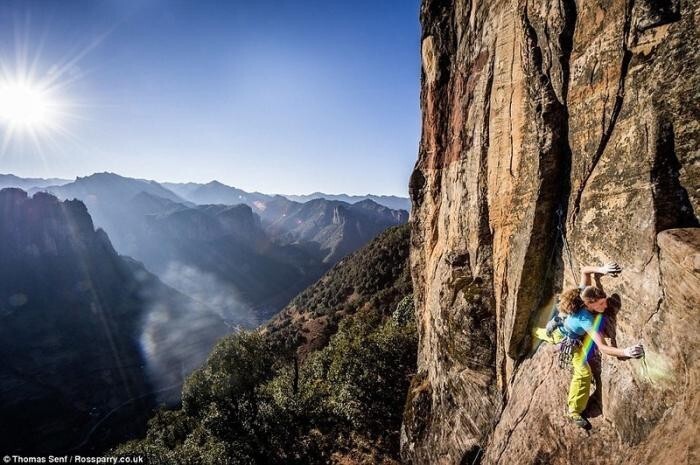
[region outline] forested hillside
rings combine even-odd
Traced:
[[[417,342],[410,280],[407,269],[408,227],[403,226],[390,229],[359,251],[339,263],[317,283],[298,296],[285,311],[259,331],[241,333],[225,338],[214,349],[205,365],[188,379],[183,390],[181,410],[162,411],[151,420],[146,438],[123,445],[116,452],[123,454],[144,454],[151,458],[190,464],[257,463],[292,464],[363,463],[399,463],[399,434],[405,396],[415,368]]]

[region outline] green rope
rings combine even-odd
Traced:
[[[651,384],[655,384],[654,383],[653,379],[649,376],[649,370],[645,354],[641,356],[642,371],[642,375],[645,380]]]

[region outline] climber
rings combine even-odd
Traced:
[[[555,344],[560,344],[560,363],[564,366],[572,365],[573,375],[568,392],[568,418],[582,428],[587,428],[590,423],[581,415],[585,408],[589,397],[592,374],[588,359],[591,343],[583,345],[586,334],[604,355],[628,358],[640,358],[644,354],[642,345],[640,344],[621,349],[606,344],[599,332],[603,314],[608,306],[608,298],[602,289],[593,285],[593,276],[609,274],[616,277],[622,270],[616,263],[610,263],[600,267],[588,266],[582,268],[580,286],[566,291],[560,295],[557,314],[550,320],[545,328],[537,328],[534,333],[537,338]]]

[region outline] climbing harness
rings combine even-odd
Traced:
[[[578,338],[574,338],[566,335],[560,343],[559,354],[559,364],[560,368],[564,369],[568,368],[572,366],[572,360],[574,355],[578,349],[582,346],[582,341]]]
[[[569,335],[564,323],[566,317],[562,318],[555,314],[555,316],[548,322],[546,329],[546,336],[550,338],[550,342],[557,344],[557,343],[553,335],[554,331],[558,331],[564,337],[558,342],[559,348],[559,364],[560,368],[565,369],[571,367],[574,354],[581,348],[583,344],[580,338]],[[556,304],[553,308],[554,313],[556,310]]]

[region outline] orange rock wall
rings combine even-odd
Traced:
[[[678,0],[540,1],[424,0],[421,8],[422,36],[422,139],[410,186],[413,205],[411,262],[420,338],[417,375],[408,397],[402,434],[402,455],[406,463],[666,463],[658,446],[664,446],[680,464],[698,460],[690,439],[698,434],[698,303],[700,292],[700,236],[697,217],[700,181],[699,36],[700,4]],[[594,428],[587,434],[562,419],[569,376],[553,362],[553,348],[543,346],[532,352],[531,328],[546,321],[554,294],[576,284],[581,266],[616,260],[625,270],[618,279],[603,277],[602,286],[621,297],[622,310],[606,319],[608,339],[622,347],[643,340],[647,348],[647,364],[604,357],[596,370],[598,382],[587,412]]]

